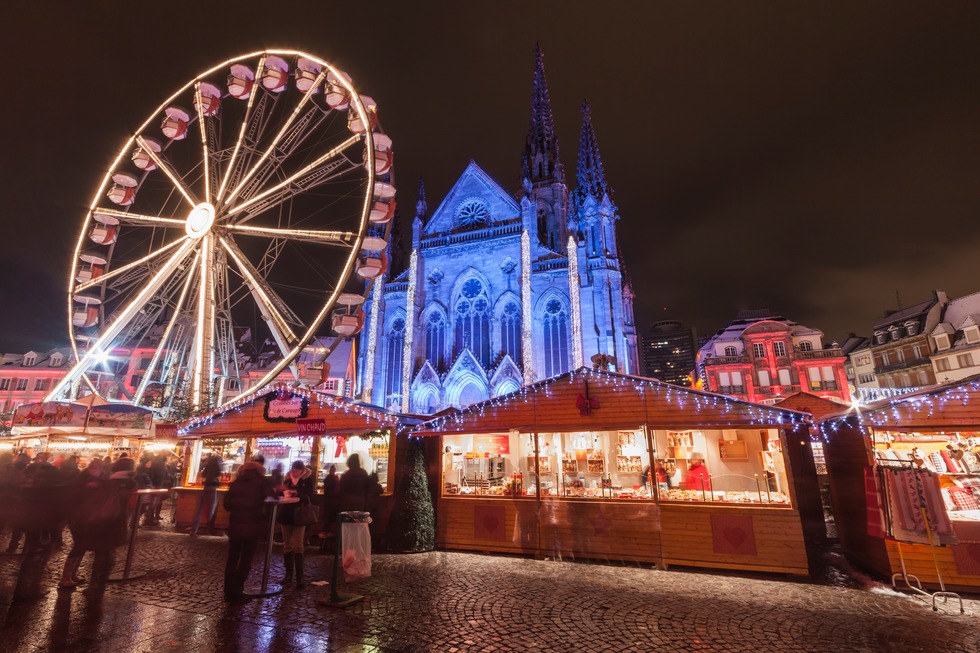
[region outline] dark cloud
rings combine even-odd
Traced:
[[[972,269],[980,239],[980,195],[974,180],[980,168],[979,6],[974,3],[606,3],[560,2],[278,3],[105,3],[20,4],[0,46],[7,69],[2,114],[3,305],[5,320],[0,349],[17,350],[65,334],[64,281],[83,211],[120,142],[175,88],[212,64],[241,52],[272,46],[305,48],[335,62],[379,102],[385,130],[395,139],[402,204],[413,205],[417,176],[426,177],[430,205],[439,200],[472,157],[509,189],[515,189],[529,106],[533,43],[541,40],[565,168],[573,174],[581,98],[589,97],[607,174],[621,212],[620,237],[635,287],[641,324],[666,313],[713,332],[742,307],[769,307],[839,338],[849,331],[866,331],[884,308],[894,307],[896,288],[905,304],[917,303],[938,286],[957,296],[980,288]]]

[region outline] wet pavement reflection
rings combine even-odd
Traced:
[[[0,556],[0,652],[165,651],[169,653],[283,651],[355,651],[380,653],[498,651],[859,651],[976,653],[980,648],[980,599],[968,597],[966,615],[946,607],[934,614],[927,602],[894,593],[879,585],[872,588],[842,581],[839,573],[823,575],[824,582],[798,582],[775,576],[748,577],[732,574],[658,570],[643,566],[546,561],[524,558],[439,552],[408,555],[375,555],[373,576],[342,588],[366,596],[363,602],[342,610],[320,606],[316,601],[329,595],[329,586],[290,588],[279,595],[231,605],[222,596],[223,568],[228,543],[225,537],[196,537],[150,528],[140,533],[137,557],[146,577],[107,585],[104,592],[56,588],[71,539],[28,558],[22,555]],[[309,580],[329,579],[333,558],[310,551],[306,562]],[[276,555],[273,576],[283,574],[281,556]],[[87,576],[91,564],[87,559],[81,573]]]

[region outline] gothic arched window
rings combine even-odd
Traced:
[[[455,326],[454,339],[455,349],[457,354],[465,348],[469,348],[484,369],[488,367],[490,355],[490,333],[489,304],[486,291],[482,283],[474,278],[470,278],[463,284],[455,308]]]
[[[564,372],[568,369],[568,340],[567,315],[563,305],[558,299],[551,299],[546,304],[543,317],[544,335],[544,345],[545,377],[551,377]]]
[[[404,318],[398,316],[392,323],[386,336],[384,379],[385,383],[386,401],[396,397],[400,398],[402,390],[402,373],[403,351],[406,324]]]
[[[515,363],[520,364],[522,355],[522,329],[520,308],[516,302],[508,302],[500,314],[500,348],[503,353],[509,355]]]
[[[425,350],[427,360],[440,372],[444,372],[445,362],[445,321],[441,313],[434,312],[429,315],[426,325],[426,341]]]

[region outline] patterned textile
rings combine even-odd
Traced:
[[[961,511],[970,510],[980,510],[980,500],[969,492],[957,487],[951,487],[948,491],[951,499],[955,505],[957,510]]]
[[[966,490],[971,492],[980,499],[980,478],[972,477],[968,477],[966,478],[959,478],[954,481],[956,485]]]
[[[933,468],[939,473],[944,473],[948,471],[942,457],[941,453],[937,451],[929,454],[929,460]]]
[[[948,472],[953,473],[958,473],[961,471],[960,467],[957,462],[952,459],[948,450],[944,450],[940,452],[941,457]]]
[[[901,470],[884,469],[886,492],[891,519],[892,536],[899,541],[927,544],[951,544],[957,541],[945,507],[937,475],[929,471],[906,469]]]

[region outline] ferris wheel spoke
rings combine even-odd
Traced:
[[[146,142],[140,135],[136,135],[136,142],[146,153],[153,161],[156,165],[168,178],[177,190],[192,207],[197,206],[198,201],[192,197],[189,191],[184,185],[181,179],[174,171]]]
[[[357,168],[347,159],[342,157],[345,150],[357,144],[364,138],[360,135],[354,135],[282,181],[228,210],[227,215],[231,217],[279,193],[289,198],[294,194],[308,189],[332,178],[331,174],[347,164],[350,170]],[[268,204],[261,204],[262,210],[269,208]],[[339,161],[331,161],[340,157]]]
[[[293,346],[298,340],[291,326],[297,326],[305,330],[305,325],[258,272],[233,240],[219,236],[219,241],[228,253],[230,258],[236,265],[254,299],[268,315],[263,314],[263,318],[284,337],[284,343]]]
[[[225,204],[230,204],[235,201],[241,191],[273,153],[283,138],[290,130],[302,110],[310,100],[326,78],[326,71],[324,70],[319,75],[297,104],[269,145],[259,158],[241,178],[235,188],[228,194],[227,198],[223,200]]]
[[[350,247],[354,246],[357,240],[357,234],[353,232],[308,230],[256,227],[239,224],[235,225],[226,225],[227,229],[243,235],[260,236],[285,240],[326,244]]]
[[[239,133],[229,160],[221,183],[215,196],[215,204],[221,204],[226,187],[235,168],[247,130],[252,118],[252,112],[256,98],[260,92],[259,85],[256,85],[252,90],[249,96],[244,116],[241,123]],[[267,57],[263,54],[258,63],[255,74],[255,78],[259,78]]]
[[[81,292],[90,288],[102,285],[103,283],[144,265],[184,242],[188,240],[186,236],[164,246],[137,260],[105,273],[86,282],[75,285],[72,292]]]
[[[92,215],[102,215],[118,219],[123,224],[139,226],[167,226],[182,227],[186,226],[186,220],[182,219],[168,218],[143,214],[121,211],[115,209],[98,207],[92,210]]]
[[[146,282],[142,288],[122,310],[114,318],[112,322],[98,338],[88,351],[51,391],[48,396],[50,401],[76,382],[79,378],[99,360],[103,353],[110,350],[115,339],[129,324],[133,318],[137,316],[144,306],[178,269],[197,243],[187,237],[182,245],[150,279]]]
[[[156,348],[139,386],[132,401],[136,404],[140,403],[151,380],[152,375],[162,355],[169,340],[174,327],[183,316],[182,310],[194,278],[194,274],[187,274],[181,292],[176,303],[173,308],[173,315],[168,321],[161,338],[159,344]],[[201,254],[198,250],[190,269],[196,267]]]
[[[208,202],[212,202],[212,192],[210,180],[210,162],[211,156],[208,145],[207,125],[204,110],[204,103],[201,91],[201,83],[198,81],[195,85],[195,103],[200,133],[202,151],[203,173],[203,177],[205,186],[204,201]]]

